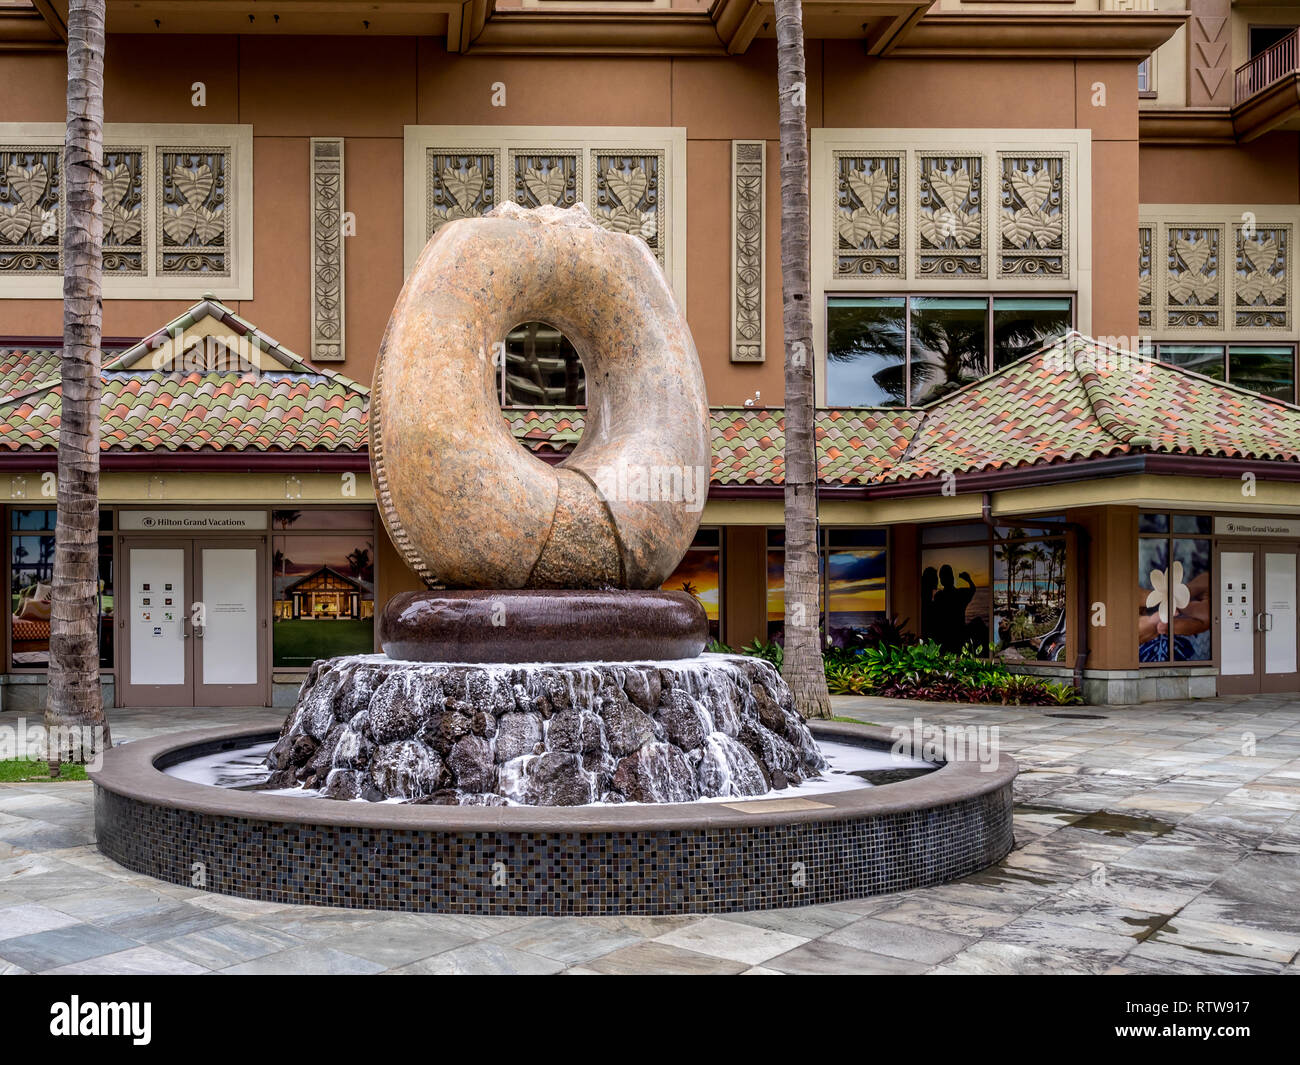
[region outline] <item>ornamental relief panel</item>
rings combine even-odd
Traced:
[[[142,148],[106,148],[103,155],[103,271],[126,276],[143,276],[146,271],[144,245],[147,200],[145,169],[148,153]]]
[[[206,148],[158,148],[157,153],[159,179],[158,192],[157,270],[161,274],[198,274],[224,276],[230,275],[228,189],[229,149]]]
[[[608,153],[596,151],[593,160],[592,214],[600,225],[615,232],[628,233],[641,237],[654,253],[661,266],[664,262],[664,251],[659,229],[659,211],[662,194],[663,152]]]
[[[1288,224],[1256,228],[1250,237],[1241,227],[1236,230],[1236,256],[1234,288],[1234,327],[1239,328],[1264,329],[1288,329],[1292,327],[1290,304],[1290,281],[1288,269],[1291,229]]]
[[[426,152],[426,239],[447,223],[458,219],[482,216],[498,203],[496,184],[497,154],[495,150],[476,152],[435,148]]]
[[[1166,232],[1166,311],[1163,325],[1174,330],[1200,327],[1223,328],[1223,277],[1221,267],[1222,227],[1200,226],[1196,227],[1169,227]]]
[[[847,152],[835,152],[832,157],[836,194],[835,240],[836,256],[833,272],[835,276],[897,277],[903,274],[904,193],[902,153],[863,155]]]
[[[250,126],[215,125],[109,124],[104,127],[102,166],[103,214],[103,264],[106,299],[162,299],[192,297],[197,281],[222,299],[252,298],[252,214],[238,215],[237,205],[252,202],[252,135]],[[62,123],[0,124],[0,298],[56,298],[61,295],[66,183]]]
[[[1000,276],[1019,276],[1040,274],[1058,278],[1066,273],[1067,235],[1065,229],[1066,212],[1065,173],[1066,160],[1063,154],[1028,156],[999,153],[1000,203],[1000,236],[998,272]]]
[[[1154,294],[1153,290],[1152,227],[1139,227],[1138,239],[1139,249],[1139,278],[1138,323],[1140,328],[1149,329],[1153,323],[1153,306]]]
[[[345,138],[312,138],[311,143],[311,226],[312,264],[311,283],[311,358],[316,361],[343,361],[345,356],[344,182]]]
[[[62,169],[62,153],[59,149],[0,145],[0,275],[61,275],[62,219],[61,187]]]
[[[765,141],[732,141],[732,265],[731,360],[735,362],[764,362],[764,257]]]
[[[1088,205],[1073,186],[1090,166],[1090,143],[1086,132],[1071,130],[886,130],[829,129],[813,131],[813,204],[829,204],[829,214],[814,217],[814,272],[823,286],[842,282],[846,289],[941,291],[952,285],[986,289],[993,281],[1018,290],[1077,288],[1088,239],[1079,235],[1088,223]]]
[[[565,208],[573,206],[583,198],[581,153],[574,149],[552,152],[520,151],[511,149],[509,153],[509,169],[513,179],[512,200],[525,207],[532,208],[550,205]]]
[[[918,163],[917,218],[917,276],[985,277],[987,273],[986,242],[984,236],[984,161],[981,155],[932,156],[922,154]]]
[[[1162,209],[1143,207],[1144,222],[1139,228],[1139,325],[1156,331],[1205,335],[1282,335],[1295,333],[1290,258],[1297,211],[1293,206],[1241,208],[1226,206],[1192,209],[1171,207],[1164,218],[1154,217]]]

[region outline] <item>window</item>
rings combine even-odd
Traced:
[[[369,512],[359,509],[346,511],[274,511],[271,517],[276,528],[294,528],[295,532],[272,536],[273,599],[273,665],[277,668],[308,668],[315,659],[351,654],[368,654],[374,650],[374,594],[375,572],[373,518]],[[367,528],[347,532],[347,527],[357,522],[364,516]],[[314,533],[295,530],[312,527],[322,530]]]
[[[555,328],[540,322],[529,322],[512,329],[505,340],[502,364],[498,369],[497,377],[501,406],[508,407],[584,406],[586,402],[585,373],[580,357],[570,341]]]
[[[1157,97],[1155,74],[1155,55],[1149,56],[1138,64],[1138,93],[1140,98],[1153,98]]]
[[[1143,514],[1139,515],[1138,562],[1139,594],[1138,619],[1138,655],[1141,663],[1184,662],[1206,662],[1212,658],[1211,571],[1212,547],[1212,519],[1202,515]]]
[[[1293,25],[1283,26],[1257,26],[1251,25],[1249,29],[1249,57],[1254,59],[1284,39],[1296,32],[1297,27]]]
[[[1296,347],[1290,344],[1161,344],[1156,345],[1157,357],[1160,361],[1270,397],[1294,403],[1296,399]]]
[[[662,585],[662,590],[687,592],[701,603],[708,619],[710,639],[720,640],[720,614],[722,589],[721,530],[714,528],[700,528],[693,542],[675,571]]]
[[[823,527],[821,531],[819,557],[821,627],[830,644],[841,645],[851,642],[876,620],[883,618],[887,610],[887,534],[885,529],[833,527]],[[785,606],[784,555],[784,530],[772,527],[768,530],[767,585],[768,639],[783,639]]]
[[[252,298],[252,126],[107,124],[103,130],[104,198],[103,239],[104,297],[120,299],[192,298],[196,291],[209,291],[222,300]],[[64,130],[61,124],[0,124],[0,251],[0,297],[58,298],[62,294],[65,163],[63,153]]]
[[[1065,296],[880,297],[836,295],[827,298],[826,404],[830,406],[900,406],[926,404],[1039,348],[1072,328],[1073,299]]]
[[[38,669],[48,667],[55,538],[54,534],[56,511],[52,509],[14,510],[10,511],[9,553],[10,557],[10,629],[12,666],[16,669]],[[99,644],[101,669],[111,669],[113,664],[114,630],[114,602],[112,512],[101,510],[99,548]]]
[[[921,635],[953,653],[969,646],[984,654],[991,648],[1000,658],[1013,661],[1063,661],[1066,647],[1066,573],[1067,541],[1059,518],[1047,517],[991,529],[983,524],[924,527],[921,539]]]

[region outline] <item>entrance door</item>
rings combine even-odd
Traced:
[[[1300,668],[1298,652],[1300,629],[1297,624],[1297,547],[1293,544],[1231,544],[1220,545],[1218,557],[1219,586],[1218,623],[1219,692],[1225,694],[1300,690]]]
[[[122,551],[126,603],[118,626],[124,640],[121,702],[125,705],[162,706],[268,705],[268,636],[265,538],[213,540],[123,538]]]

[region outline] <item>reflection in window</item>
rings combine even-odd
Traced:
[[[52,608],[56,510],[52,509],[11,510],[10,561],[10,633],[12,666],[17,669],[45,668],[49,663],[50,620]],[[111,535],[100,536],[98,553],[99,637],[100,668],[112,668],[114,639],[114,592]],[[101,511],[100,528],[112,528],[111,512]]]
[[[936,642],[946,651],[958,652],[969,645],[981,652],[988,646],[990,603],[989,546],[985,543],[928,549],[921,552],[921,634],[924,640]]]
[[[501,406],[508,407],[582,406],[586,404],[585,376],[580,357],[570,341],[553,327],[539,322],[531,322],[515,327],[506,337],[504,348],[504,361],[497,374]]]
[[[906,356],[905,299],[900,297],[835,298],[829,301],[827,312],[827,340],[826,395],[828,405],[856,407],[901,406],[907,404],[907,384],[904,373]]]
[[[693,542],[675,571],[661,586],[664,591],[685,591],[702,604],[708,619],[710,639],[720,640],[721,564],[720,529],[699,529]]]
[[[911,357],[910,380],[912,405],[921,405],[931,402],[987,373],[987,299],[914,297],[911,301]]]
[[[326,535],[277,535],[272,538],[274,614],[273,665],[282,668],[307,668],[314,660],[342,655],[371,653],[374,647],[374,542],[370,531],[348,534]]]
[[[1053,339],[1063,335],[1071,328],[1071,301],[1067,298],[995,298],[993,304],[993,366],[998,369],[1031,353]]]
[[[1155,535],[1142,535],[1138,541],[1139,612],[1138,617],[1138,652],[1140,662],[1203,662],[1212,659],[1211,578],[1212,541],[1208,538]],[[1174,517],[1175,528],[1209,531],[1209,518],[1179,515]],[[1162,532],[1170,528],[1166,515],[1144,515],[1143,527],[1162,526]]]
[[[1015,539],[1025,534],[1025,530],[1012,528],[1009,539],[994,543],[993,608],[997,650],[1007,659],[1049,661],[1064,660],[1066,647],[1066,540],[1062,537],[1035,540]]]
[[[875,621],[885,616],[887,587],[887,532],[883,529],[841,527],[821,529],[819,565],[821,629],[832,645],[850,644]],[[768,529],[767,574],[768,639],[783,639],[785,606],[784,551],[784,530]]]
[[[1290,402],[1295,401],[1294,349],[1289,345],[1230,345],[1228,356],[1228,380],[1233,384],[1264,395]]]
[[[1158,344],[1157,360],[1264,395],[1290,402],[1296,400],[1295,346],[1290,344]]]
[[[1041,347],[1072,327],[1072,300],[1067,297],[862,297],[832,296],[827,301],[826,403],[851,407],[921,405],[933,401]]]

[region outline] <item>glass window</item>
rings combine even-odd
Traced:
[[[44,668],[49,664],[50,617],[52,610],[56,509],[11,510],[11,527],[16,531],[10,538],[10,629],[12,666],[18,669]],[[99,537],[98,563],[99,631],[100,668],[113,668],[114,628],[113,540],[111,534]],[[100,510],[100,529],[112,527],[112,511]]]
[[[1163,533],[1169,531],[1169,514],[1140,513],[1139,518],[1139,533]]]
[[[822,631],[836,644],[851,643],[854,637],[886,613],[887,579],[887,533],[885,529],[863,528],[823,528],[820,534],[819,566],[820,590],[819,609],[822,614]],[[784,561],[784,530],[779,528],[768,529],[767,547],[767,597],[768,639],[783,639],[785,602]]]
[[[875,621],[884,618],[886,611],[887,560],[885,531],[873,529],[827,529],[824,555],[826,634],[832,644],[850,643]]]
[[[345,509],[308,509],[300,510],[278,509],[270,512],[273,529],[298,531],[311,530],[333,531],[338,530],[368,530],[374,527],[374,511],[368,507],[356,507]]]
[[[1029,354],[1046,343],[1066,333],[1072,326],[1070,298],[995,298],[993,304],[993,367],[998,369]]]
[[[1170,659],[1168,634],[1169,626],[1169,610],[1160,606],[1167,582],[1169,543],[1167,538],[1148,537],[1139,539],[1138,649],[1140,662],[1166,662]]]
[[[1221,345],[1189,344],[1163,344],[1158,346],[1158,360],[1218,380],[1225,380],[1224,349]]]
[[[962,546],[953,546],[923,550],[921,554],[921,633],[923,638],[938,643],[945,651],[958,652],[970,644],[981,651],[988,647],[990,604],[989,543]]]
[[[1207,661],[1212,658],[1211,577],[1212,541],[1208,539],[1174,538],[1173,543],[1173,578],[1181,581],[1181,588],[1174,584],[1175,598],[1171,608],[1173,615],[1173,656],[1176,661]]]
[[[719,529],[700,529],[678,567],[662,586],[665,591],[685,591],[702,604],[708,619],[710,638],[720,640],[720,616],[722,573]]]
[[[988,303],[984,298],[946,298],[914,297],[911,301],[911,368],[909,373],[912,405],[921,405],[931,402],[988,373],[987,330]]]
[[[501,405],[511,407],[581,406],[586,404],[585,376],[580,357],[570,341],[552,326],[538,322],[528,322],[510,331],[505,340],[503,364],[498,371]]]
[[[374,650],[374,534],[360,531],[333,535],[290,534],[272,536],[274,617],[273,640],[273,665],[278,668],[306,668],[317,659],[349,654],[367,654]]]
[[[1196,515],[1174,514],[1172,518],[1172,532],[1177,533],[1188,533],[1209,535],[1213,530],[1213,518],[1206,515]]]
[[[867,407],[907,405],[904,369],[906,349],[905,299],[900,297],[837,298],[828,299],[827,329],[826,401],[829,406]]]
[[[951,525],[932,525],[924,526],[921,531],[921,544],[956,543],[966,541],[985,541],[988,536],[988,528],[983,522]]]
[[[1233,384],[1264,395],[1290,402],[1295,402],[1295,349],[1289,345],[1230,345],[1228,351],[1228,380]]]
[[[1151,75],[1151,58],[1148,57],[1140,62],[1138,66],[1138,90],[1139,94],[1148,93],[1152,91]]]
[[[1028,539],[994,543],[993,611],[996,646],[1002,657],[1015,660],[1059,661],[1065,658],[1066,614],[1066,541],[1062,536],[1048,539]]]

